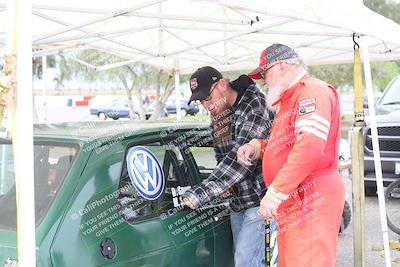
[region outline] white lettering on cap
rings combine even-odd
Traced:
[[[192,80],[191,78],[190,85],[192,91],[196,89],[198,86],[197,78],[193,78]]]

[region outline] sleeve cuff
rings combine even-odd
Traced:
[[[253,159],[258,159],[260,157],[261,149],[261,143],[256,139],[252,139],[248,144],[254,148],[255,150],[255,154],[254,154],[252,159],[255,160]]]
[[[187,198],[193,205],[196,209],[201,207],[202,205],[203,207],[203,203],[200,197],[195,193],[191,190],[187,190],[182,196],[182,200],[183,198]]]
[[[270,185],[266,193],[266,197],[272,201],[278,204],[279,204],[283,201],[287,199],[288,199],[289,195],[284,194],[278,191],[271,185]]]

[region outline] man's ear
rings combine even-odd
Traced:
[[[220,80],[221,86],[221,88],[223,92],[226,92],[228,88],[227,83],[227,81],[223,79]]]
[[[285,76],[290,67],[290,65],[284,62],[278,63],[279,65],[280,75],[281,77]]]

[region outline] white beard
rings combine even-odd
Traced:
[[[275,112],[277,111],[280,105],[278,104],[277,103],[274,107],[273,104],[280,99],[285,90],[286,89],[280,88],[269,88],[267,89],[266,98],[266,104],[268,109]]]

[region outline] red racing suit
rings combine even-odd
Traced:
[[[279,194],[289,198],[280,204],[277,211],[278,233],[279,266],[301,266],[324,267],[335,266],[336,248],[336,241],[341,221],[345,195],[343,180],[338,173],[338,151],[340,136],[340,111],[338,97],[336,91],[331,85],[311,77],[307,74],[287,90],[275,104],[280,104],[280,108],[275,120],[268,140],[260,140],[264,179],[267,186],[272,186]]]

